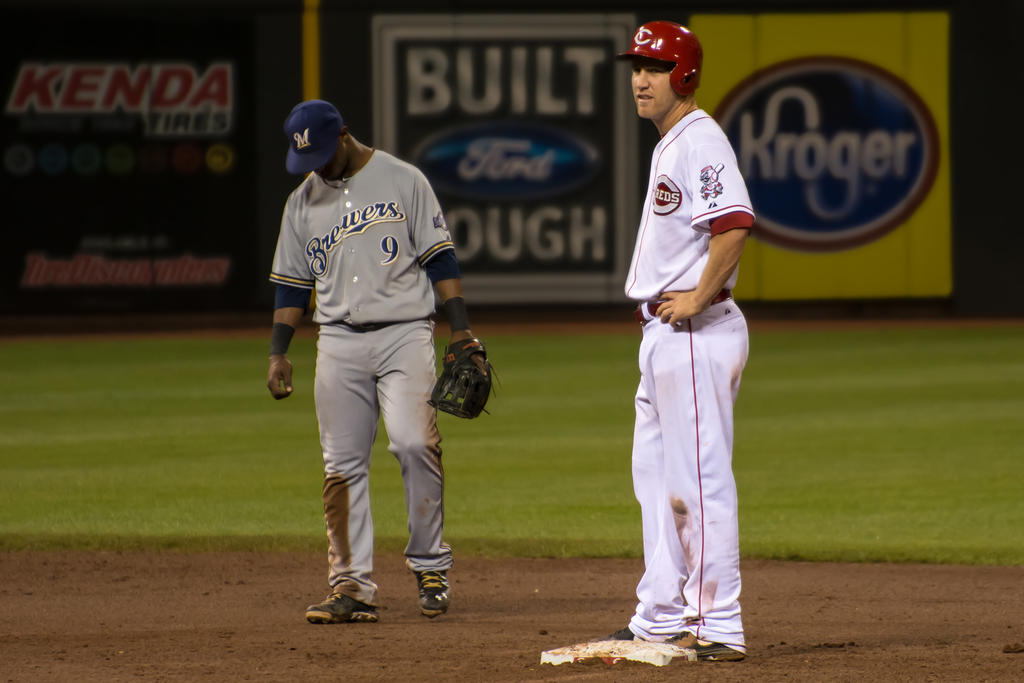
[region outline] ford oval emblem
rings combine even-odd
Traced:
[[[850,248],[875,240],[901,224],[925,198],[935,178],[940,152],[935,122],[923,101],[903,80],[871,63],[840,57],[809,57],[779,63],[758,71],[735,87],[723,100],[714,115],[733,144],[757,217],[754,230],[760,240],[803,251],[830,251]]]
[[[577,188],[591,180],[600,169],[600,156],[594,146],[567,131],[551,126],[526,122],[495,121],[447,128],[423,140],[411,154],[413,163],[423,171],[437,191],[469,198],[492,200],[527,200],[556,196]]]

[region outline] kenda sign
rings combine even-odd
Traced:
[[[920,205],[933,183],[940,155],[935,123],[923,101],[904,81],[874,65],[852,59],[832,57],[809,57],[779,63],[759,71],[735,87],[724,99],[714,115],[733,143],[757,216],[755,235],[767,242],[802,251],[832,251],[851,248],[877,239],[900,225]]]
[[[56,63],[24,62],[20,64],[8,96],[5,114],[22,117],[82,116],[109,117],[120,113],[141,116],[146,137],[186,137],[227,135],[233,128],[232,114],[236,104],[234,92],[235,68],[232,62],[214,62],[202,69],[183,61],[148,62],[131,65],[123,61],[98,62],[82,60]]]

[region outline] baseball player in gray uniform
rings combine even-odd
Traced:
[[[316,300],[313,322],[319,325],[315,379],[315,400],[325,472],[322,494],[328,541],[330,595],[321,603],[309,606],[304,616],[312,623],[377,622],[378,590],[372,578],[373,534],[368,485],[369,462],[379,419],[382,415],[391,451],[399,462],[404,484],[410,537],[405,552],[407,565],[418,580],[420,612],[431,618],[446,612],[449,605],[448,571],[452,566],[452,550],[443,540],[443,471],[435,408],[428,403],[436,377],[432,319],[436,291],[452,327],[452,343],[472,338],[453,243],[437,199],[424,175],[410,164],[360,143],[349,131],[337,109],[325,100],[308,100],[295,106],[284,125],[289,145],[285,167],[293,174],[309,174],[289,196],[284,210],[270,280],[277,285],[267,385],[276,400],[292,394],[292,366],[285,353],[315,290]]]

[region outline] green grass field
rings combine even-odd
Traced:
[[[751,354],[739,399],[734,467],[740,492],[741,541],[743,556],[792,559],[1024,564],[1024,325],[971,326],[960,329],[911,328],[852,331],[757,330],[751,334]],[[297,339],[290,354],[296,368],[296,395],[285,401],[273,402],[265,388],[266,338],[256,334],[250,339],[143,338],[139,339],[0,340],[0,378],[6,390],[0,400],[0,548],[324,549],[319,491],[322,471],[312,399],[313,341]],[[639,511],[632,493],[629,466],[637,333],[587,336],[507,334],[486,339],[501,382],[488,414],[473,422],[440,415],[447,483],[446,537],[460,553],[543,556],[639,556]],[[378,549],[402,550],[405,540],[404,504],[397,465],[385,448],[382,431],[373,455],[371,485]]]

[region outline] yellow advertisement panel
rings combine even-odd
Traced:
[[[948,77],[948,15],[940,11],[836,14],[691,15],[690,24],[705,49],[698,104],[717,118],[733,144],[757,214],[757,224],[742,260],[737,296],[744,299],[776,300],[927,297],[948,296],[952,290]]]

